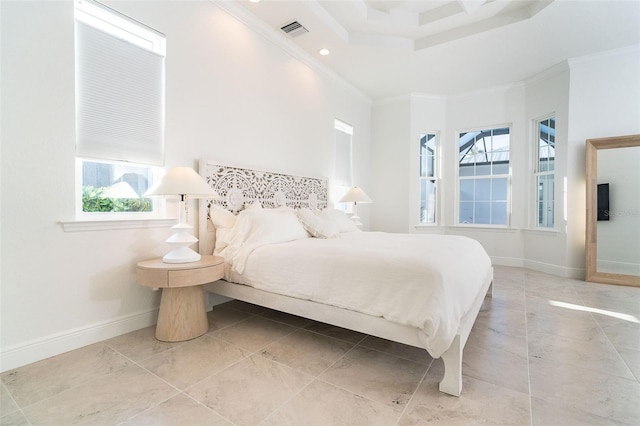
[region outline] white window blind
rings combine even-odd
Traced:
[[[335,161],[334,178],[338,184],[349,186],[351,185],[352,177],[351,165],[352,161],[351,152],[351,144],[353,129],[351,126],[336,119],[335,122]]]
[[[107,19],[82,12],[76,15],[76,154],[80,157],[124,161],[153,165],[164,165],[164,37],[114,13]],[[106,10],[91,2],[80,2],[89,5],[103,14]],[[136,27],[136,35],[128,31],[126,27]],[[124,25],[118,25],[118,18]],[[145,41],[145,31],[149,34]]]

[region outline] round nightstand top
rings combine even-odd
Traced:
[[[213,266],[224,263],[224,259],[222,257],[209,255],[202,255],[202,257],[199,261],[184,263],[164,263],[161,257],[142,261],[137,264],[137,267],[141,269],[151,269],[178,270],[193,269]]]

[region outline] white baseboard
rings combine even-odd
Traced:
[[[8,347],[0,349],[0,372],[6,371],[95,343],[133,331],[153,325],[157,323],[158,308],[151,310],[123,316],[105,321],[54,334]]]
[[[584,279],[585,273],[584,269],[580,268],[571,268],[563,266],[525,259],[517,258],[500,257],[492,256],[491,259],[493,265],[515,267],[521,267],[533,270],[558,276],[566,278],[579,279]]]
[[[519,258],[513,258],[494,256],[490,256],[493,265],[501,266],[518,267],[523,267],[523,259]]]
[[[573,268],[541,262],[537,261],[529,260],[524,259],[524,266],[525,268],[534,270],[554,275],[566,278],[579,279],[584,279],[585,275],[585,270],[582,268]]]

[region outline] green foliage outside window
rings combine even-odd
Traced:
[[[152,201],[148,198],[134,198],[130,199],[110,198],[106,198],[102,195],[107,188],[103,187],[84,186],[82,193],[82,208],[83,212],[152,212]]]

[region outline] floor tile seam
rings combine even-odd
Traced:
[[[359,347],[369,350],[387,355],[391,355],[374,349],[359,346],[356,345],[353,347],[339,358],[332,364],[328,366],[325,370],[318,374],[315,379],[319,380],[327,384],[331,385],[355,395],[364,398],[369,401],[371,401],[382,404],[388,406],[385,402],[377,401],[367,398],[363,395],[358,394],[337,384],[331,382],[321,377],[335,365],[345,358],[347,355]],[[432,362],[428,365],[423,374],[423,378],[424,377],[433,363],[433,359]],[[406,360],[416,364],[425,366],[421,364],[414,362],[416,361]],[[419,387],[421,380],[419,380],[417,385]],[[413,395],[417,389],[417,387],[412,394]]]
[[[627,423],[623,422],[618,419],[613,420],[609,417],[604,417],[600,415],[583,409],[575,406],[570,406],[571,410],[578,413],[591,417],[595,417],[602,420],[602,422],[598,424],[607,425],[614,425],[623,426],[627,425],[631,426],[635,426],[635,423]],[[555,399],[550,399],[538,397],[532,397],[532,398],[544,403],[558,410],[566,410],[567,406],[557,403]],[[533,418],[533,412],[532,414],[532,420]],[[610,423],[613,421],[614,423]]]
[[[526,330],[524,330],[521,334],[517,334],[512,332],[501,331],[501,330],[495,327],[492,327],[487,324],[487,325],[486,329],[501,336],[503,336],[511,338],[525,338],[526,341]],[[526,319],[525,321],[525,328],[526,326]]]
[[[41,399],[32,402],[26,405],[22,405],[17,402],[14,396],[10,391],[9,387],[2,383],[10,394],[13,400],[21,410],[30,408],[35,405],[50,399],[58,395],[75,389],[90,383],[94,381],[103,379],[113,374],[132,366],[129,362],[137,365],[137,363],[125,355],[101,341],[91,345],[102,345],[113,351],[118,355],[125,359],[128,363],[120,367],[101,373],[95,377],[86,379],[79,382],[72,386]],[[23,415],[26,415],[23,410]],[[79,348],[75,350],[82,349],[83,348]],[[69,352],[76,351],[74,350]]]
[[[426,366],[427,371],[432,362],[428,363],[430,364],[425,364],[390,353],[358,344],[354,346],[334,363],[321,373],[322,374],[346,356],[355,349],[360,348],[376,352],[377,353],[390,356],[399,359],[413,363],[422,366]]]
[[[308,376],[312,379],[311,381],[319,376],[319,374],[323,374],[326,369],[321,372],[322,373],[317,374],[311,373],[296,367],[294,367],[283,362],[266,356],[262,354],[262,350],[259,352],[254,353],[250,356],[257,356],[262,358],[270,362],[272,362],[280,366],[285,367],[294,371]]]
[[[132,367],[137,367],[145,371],[169,386],[174,389],[178,393],[173,394],[169,399],[182,391],[170,383],[165,380],[134,361],[130,360],[133,364],[100,376],[64,390],[55,394],[35,402],[24,407],[23,411],[22,407],[20,407],[24,417],[32,424],[24,411],[29,409],[35,405],[43,403],[56,397],[62,394],[70,392],[80,387],[91,383],[97,381],[104,379],[111,374],[124,369]]]
[[[430,362],[425,364],[406,357],[401,356],[390,352],[384,351],[379,349],[364,345],[362,345],[362,341],[354,346],[359,347],[365,349],[370,350],[397,358],[402,360],[407,361],[424,366],[427,366],[427,370],[433,361],[433,359],[425,348],[415,347],[416,348],[424,350],[428,355],[432,358]],[[411,345],[406,345],[409,346]],[[413,347],[415,346],[410,346]]]
[[[556,365],[560,364],[564,364],[577,371],[582,372],[584,377],[593,376],[594,372],[607,377],[618,380],[622,380],[628,382],[636,383],[640,383],[631,372],[628,376],[622,376],[617,374],[613,374],[605,370],[595,370],[592,368],[582,367],[580,363],[572,363],[569,361],[545,358],[535,358],[547,363],[550,363]],[[627,363],[623,364],[628,368]]]
[[[4,383],[0,381],[0,386],[4,388],[6,393],[8,394],[11,399],[11,401],[15,404],[16,408],[17,409],[7,414],[1,415],[0,414],[0,418],[4,417],[7,415],[15,413],[17,411],[21,410],[20,404],[16,401],[13,395],[9,389]]]
[[[25,420],[27,421],[29,425],[33,425],[22,408],[17,402],[13,396],[13,395],[9,390],[4,384],[5,383],[1,383],[1,386],[3,386],[11,399],[17,408],[17,409],[7,414],[1,415],[0,414],[0,419],[5,418],[10,415],[14,415],[18,412],[20,412]]]
[[[357,347],[359,346],[355,345],[339,357],[322,371],[317,375],[315,377],[319,379],[321,375],[325,374],[328,371],[334,366],[336,365],[342,360]],[[329,382],[322,380],[326,383],[328,383]]]
[[[235,326],[251,319],[255,317],[256,317],[256,315],[250,314],[248,314],[249,316],[240,320],[222,327],[215,330],[208,330],[205,334],[205,335],[209,335],[219,331],[224,330],[230,327]],[[225,308],[228,309],[232,309],[230,308]],[[240,312],[242,311],[238,311],[236,312]],[[244,313],[246,312],[241,312]]]
[[[18,412],[20,412],[21,413],[23,418],[28,422],[26,423],[30,426],[33,426],[33,424],[29,418],[26,414],[22,409],[23,408],[18,408],[20,409],[9,414],[2,416],[0,416],[0,421],[3,417],[6,418],[7,416],[14,415]]]
[[[191,396],[187,393],[197,386],[206,381],[213,378],[213,377],[218,375],[232,367],[233,367],[249,358],[255,354],[251,354],[244,357],[232,363],[227,366],[212,373],[207,375],[191,384],[186,386],[181,392]],[[197,400],[198,399],[192,398],[193,399]]]
[[[429,371],[430,371],[434,363],[433,357],[432,359],[413,392],[412,393],[409,399],[403,408],[401,412],[396,421],[395,425],[397,426],[409,407],[416,394],[418,390],[425,380]]]
[[[209,374],[184,388],[180,392],[184,393],[189,396],[190,396],[187,392],[199,384],[221,373],[247,359],[256,354],[231,342],[228,342],[220,338],[218,339],[239,349],[248,354],[226,366]]]
[[[262,315],[258,314],[255,314],[255,316],[271,321],[278,323],[287,325],[299,329],[303,329],[307,326],[311,324],[313,320],[307,318],[292,314],[288,314],[310,321],[303,326],[294,325],[285,321],[267,317],[267,316]],[[287,312],[274,310],[274,311],[281,312],[287,314],[289,313],[285,313]]]
[[[182,393],[184,392],[180,391],[178,393],[174,394],[167,398],[159,402],[148,407],[147,408],[132,415],[122,421],[118,423],[118,425],[122,425],[129,421],[134,419],[134,418],[139,416],[154,409]]]
[[[359,342],[352,342],[325,334],[317,331],[311,330],[305,329],[307,328],[302,328],[302,330],[322,336],[326,337],[342,342],[348,343],[353,345],[357,345],[360,343],[370,335],[365,335],[357,341]],[[349,331],[354,331],[355,333],[354,329]],[[344,327],[339,327],[342,328]],[[348,330],[350,329],[345,329]]]
[[[162,351],[155,353],[144,358],[139,360],[135,360],[130,356],[125,354],[116,348],[112,346],[105,342],[103,343],[106,345],[128,361],[138,364],[147,360],[154,357],[169,351],[171,351],[187,343],[189,341],[184,341],[180,342],[174,342],[178,344],[168,348]]]
[[[199,405],[203,407],[209,411],[217,415],[222,418],[226,421],[233,425],[237,425],[233,421],[217,411],[205,404],[183,391],[182,394]]]
[[[391,405],[385,402],[375,400],[360,394],[356,392],[338,384],[333,383],[320,377],[313,379],[325,384],[339,389],[357,397],[373,403],[381,405],[391,409],[401,411],[398,406]],[[399,416],[398,422],[400,418]]]
[[[531,367],[530,369],[531,361],[529,351],[529,330],[528,307],[526,302],[527,294],[527,290],[525,285],[523,296],[524,300],[524,313],[525,327],[524,327],[526,343],[525,347],[527,363],[527,377],[529,409],[529,413],[530,425],[533,426],[533,407],[532,398],[531,375]]]
[[[270,345],[276,342],[281,340],[299,330],[299,329],[294,327],[294,330],[290,331],[261,347],[256,350],[252,350],[241,346],[224,338],[221,336],[217,336],[213,334],[207,334],[207,336],[218,339],[222,341],[233,345],[245,351],[250,353],[251,355],[256,354],[263,350]],[[259,317],[262,319],[266,319],[267,318]],[[278,324],[283,324],[282,322]],[[287,323],[283,325],[288,325]]]
[[[300,328],[300,329],[295,332],[302,331],[307,332],[313,334],[326,338],[339,343],[345,343],[354,346],[358,344],[356,343],[351,342],[341,339],[321,333],[303,328]],[[364,340],[367,336],[363,337],[365,338],[360,339],[360,341]]]
[[[600,331],[605,337],[610,346],[611,346],[617,355],[619,360],[624,364],[630,376],[634,378],[636,382],[640,383],[640,377],[636,377],[631,367],[622,356],[619,351],[615,344],[614,345],[609,336],[604,329],[595,316],[595,312],[587,311],[591,316],[596,324],[596,325]],[[586,306],[583,298],[581,294],[578,295],[584,307]],[[575,284],[571,284],[575,290]],[[620,376],[612,375],[616,377]],[[578,292],[576,288],[576,292]]]
[[[315,381],[317,380],[317,377],[313,377],[309,382],[300,389],[275,408],[256,424],[260,425],[265,423],[269,418],[275,414],[282,408],[288,404],[291,401],[297,397],[307,388]],[[292,369],[292,367],[286,366]],[[299,371],[301,370],[293,369]],[[285,364],[280,364],[283,365]]]

